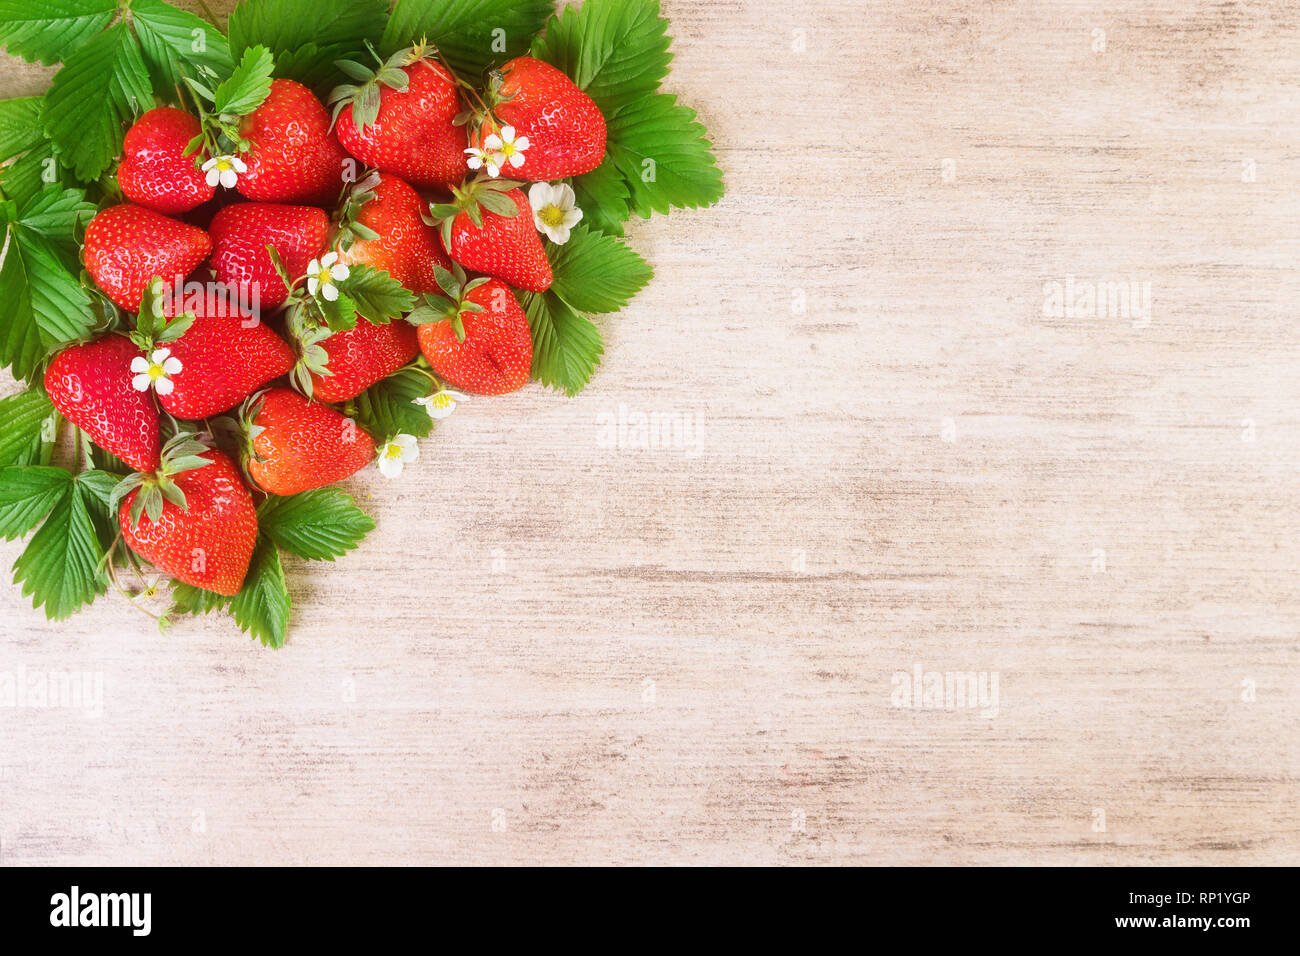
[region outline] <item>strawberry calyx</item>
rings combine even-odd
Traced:
[[[298,355],[298,359],[289,374],[291,383],[301,394],[310,399],[313,394],[312,375],[330,376],[334,373],[328,368],[329,356],[322,343],[334,333],[327,325],[323,325],[314,320],[306,308],[294,308],[287,314],[286,327],[290,340]]]
[[[330,93],[326,104],[332,106],[332,124],[336,123],[345,108],[352,107],[352,120],[362,133],[377,121],[381,98],[381,88],[386,87],[404,93],[409,89],[409,77],[404,68],[413,65],[428,56],[430,47],[422,43],[398,51],[383,60],[368,41],[366,46],[378,67],[371,68],[354,60],[343,59],[335,61],[335,66],[354,82],[337,85]]]
[[[139,488],[139,492],[132,503],[129,516],[132,527],[138,527],[142,515],[146,515],[154,522],[160,520],[165,504],[169,502],[183,510],[189,510],[184,493],[174,481],[175,476],[212,464],[211,459],[200,457],[211,450],[208,445],[199,440],[196,432],[179,431],[162,447],[160,468],[154,472],[136,472],[123,478],[112,490],[109,501],[110,508],[116,510],[127,495]]]
[[[190,310],[169,320],[164,314],[164,305],[167,288],[165,281],[160,277],[154,277],[142,294],[141,307],[133,329],[125,334],[142,352],[149,352],[159,346],[178,340],[188,331],[196,320],[196,314]]]
[[[347,252],[358,240],[371,241],[381,238],[379,233],[358,221],[358,217],[366,204],[377,198],[376,191],[382,181],[378,170],[370,170],[346,190],[341,204],[335,216],[335,232],[329,244],[330,247]]]
[[[213,430],[219,432],[237,448],[237,461],[246,482],[250,487],[258,488],[248,469],[250,461],[263,462],[267,460],[255,452],[254,441],[266,428],[255,423],[264,403],[267,390],[262,389],[247,398],[236,413],[215,419],[211,423]]]
[[[457,215],[462,212],[466,213],[475,228],[481,229],[483,225],[483,208],[503,218],[512,218],[519,214],[519,207],[506,193],[523,185],[521,181],[497,179],[482,176],[472,180],[467,180],[459,187],[451,186],[452,198],[451,203],[431,203],[427,214],[420,216],[426,224],[440,227],[444,247],[450,250],[452,225]]]
[[[458,342],[463,342],[466,337],[462,315],[467,312],[482,312],[484,307],[467,299],[468,293],[489,281],[488,277],[479,277],[469,281],[461,265],[453,264],[453,269],[449,271],[434,265],[435,279],[446,295],[424,294],[413,311],[407,315],[406,320],[416,326],[449,319]]]

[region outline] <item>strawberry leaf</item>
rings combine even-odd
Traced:
[[[29,230],[62,245],[73,247],[72,252],[77,252],[78,231],[97,213],[97,206],[85,200],[85,190],[50,188],[39,193],[23,206],[19,219],[19,224]]]
[[[18,378],[30,378],[48,352],[57,347],[89,336],[97,321],[91,309],[91,300],[76,278],[65,268],[49,241],[20,222],[10,222],[7,227],[8,248],[0,265],[0,301],[6,305],[0,312],[0,366],[9,367]],[[0,208],[0,221],[6,214]]]
[[[339,284],[340,289],[351,299],[360,315],[376,324],[385,324],[411,310],[415,304],[415,296],[387,272],[362,265],[351,265],[348,277]]]
[[[576,311],[588,313],[606,313],[619,311],[653,277],[652,269],[629,245],[615,238],[588,230],[583,224],[571,229],[569,241],[562,245],[548,244],[554,279],[550,290]]]
[[[386,56],[425,39],[436,46],[457,73],[467,80],[477,78],[489,64],[500,64],[527,51],[532,38],[540,31],[553,10],[553,0],[398,0],[389,18],[380,43],[381,52]]]
[[[83,45],[107,26],[113,19],[119,7],[118,0],[41,0],[37,3],[26,0],[0,0],[0,46],[4,46],[10,54],[19,56],[28,61],[51,65],[67,59],[68,55]]]
[[[644,219],[653,212],[666,213],[672,208],[696,208],[714,204],[723,194],[722,179],[703,126],[696,121],[694,111],[676,104],[676,97],[665,94],[656,94],[631,103],[607,118],[607,152],[624,177],[631,194],[631,208]]]
[[[245,50],[239,63],[230,77],[220,84],[214,91],[213,110],[216,114],[245,115],[251,113],[269,97],[274,60],[271,53],[265,46],[257,45]]]
[[[621,172],[608,154],[595,170],[572,179],[571,184],[574,190],[576,204],[583,212],[583,225],[597,231],[616,236],[624,235],[624,224],[630,216],[630,191]]]
[[[278,546],[300,557],[312,560],[333,560],[354,549],[375,526],[374,520],[355,506],[352,497],[338,490],[321,488],[289,496],[268,496],[257,509],[259,529]]]
[[[365,43],[378,41],[387,12],[387,0],[312,0],[309,11],[301,0],[244,0],[230,14],[227,27],[231,53],[238,58],[251,47],[261,44],[271,50],[276,62],[275,76],[298,80],[320,91],[337,81],[340,74],[333,64],[340,58],[357,58],[365,53]]]
[[[22,584],[22,595],[33,597],[33,607],[43,607],[47,617],[53,620],[64,619],[105,591],[108,579],[101,565],[104,549],[101,537],[102,528],[92,517],[90,507],[98,507],[98,489],[65,472],[63,487],[44,522],[31,538],[14,565],[14,582]]]
[[[590,96],[607,116],[623,105],[656,92],[667,73],[672,54],[668,52],[670,41],[666,33],[667,22],[661,17],[659,0],[587,0],[579,11],[569,6],[548,21],[545,34],[533,40],[530,53],[563,71]]]
[[[47,450],[53,445],[57,415],[43,390],[33,388],[0,400],[0,466],[43,464],[48,457]]]
[[[214,610],[226,609],[232,599],[228,596],[219,594],[182,582],[176,581],[172,587],[172,604],[167,613],[207,614]]]
[[[230,600],[230,609],[242,630],[261,641],[263,645],[278,648],[284,645],[292,602],[288,592],[279,552],[275,544],[265,536],[259,535],[247,574],[240,592]]]
[[[59,501],[67,494],[71,475],[63,468],[40,466],[11,466],[0,469],[0,539],[11,540],[26,534],[36,527]]]
[[[399,434],[407,434],[422,438],[432,430],[433,421],[423,407],[414,404],[414,399],[431,395],[433,388],[429,376],[414,368],[406,368],[398,371],[373,386],[355,398],[349,410],[359,426],[375,438],[377,445],[387,441]]]
[[[600,333],[589,319],[577,312],[553,292],[542,293],[524,293],[522,299],[533,336],[533,353],[532,376],[547,385],[573,395],[582,390],[590,379],[604,351]]]
[[[119,22],[82,46],[66,58],[45,98],[42,120],[46,132],[82,181],[91,182],[107,170],[121,150],[125,125],[154,104],[148,73],[137,42],[124,22]]]
[[[178,9],[162,0],[131,0],[130,9],[133,25],[156,89],[167,92],[182,82],[184,76],[197,76],[197,68],[203,68],[223,77],[229,75],[234,68],[227,40],[218,28],[190,12]]]

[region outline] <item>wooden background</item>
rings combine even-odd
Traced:
[[[677,53],[668,87],[700,112],[716,141],[729,192],[718,207],[635,224],[630,239],[656,268],[656,279],[624,314],[603,323],[608,353],[591,387],[570,401],[539,388],[464,406],[424,444],[419,464],[396,484],[372,474],[350,483],[380,524],[361,549],[334,566],[291,566],[296,616],[290,644],[278,654],[251,643],[223,619],[181,621],[167,637],[111,597],[66,624],[49,625],[10,586],[0,590],[0,671],[103,673],[103,716],[62,709],[0,709],[0,850],[4,864],[497,863],[1244,864],[1297,862],[1298,511],[1294,504],[1300,352],[1295,313],[1300,213],[1300,6],[1293,2],[1015,2],[665,0]],[[892,674],[923,670],[997,672],[998,712],[893,707]],[[1151,319],[1044,315],[1044,286],[1065,280],[1151,283]],[[643,449],[607,423],[654,413],[686,430]],[[6,60],[0,86],[6,96],[42,91],[49,72]]]

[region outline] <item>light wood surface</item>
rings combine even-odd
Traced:
[[[718,207],[635,224],[630,239],[656,268],[656,280],[605,330],[607,355],[590,388],[573,400],[541,389],[466,404],[425,443],[419,464],[395,484],[374,475],[350,483],[379,524],[360,550],[333,566],[291,565],[296,620],[288,647],[268,652],[220,618],[181,621],[166,637],[112,597],[63,625],[49,625],[9,586],[0,590],[0,671],[102,673],[103,716],[62,709],[0,709],[0,859],[4,864],[225,863],[1277,864],[1297,861],[1299,512],[1296,507],[1300,181],[1300,6],[1285,2],[665,2],[677,53],[668,88],[701,113],[717,144],[729,191]],[[895,707],[893,674],[922,670],[997,674],[997,712]],[[1044,315],[1047,283],[1149,282],[1151,317]],[[653,412],[689,430],[641,449],[607,423]],[[0,90],[12,96],[43,90],[49,71],[5,60]]]

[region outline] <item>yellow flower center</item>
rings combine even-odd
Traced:
[[[227,158],[222,157],[217,160],[216,167],[219,171],[229,171],[234,169],[233,163]]]
[[[503,142],[500,152],[507,158],[513,155],[517,152],[516,148],[513,142]]]
[[[328,285],[332,283],[332,277],[329,268],[322,268],[317,277],[319,282],[323,285]]]
[[[539,211],[538,215],[542,222],[548,226],[555,227],[561,225],[564,217],[564,211],[555,205],[551,204],[544,207]]]
[[[437,395],[432,399],[433,403],[437,408],[441,409],[449,407],[451,403],[450,397],[446,395]]]
[[[147,371],[150,380],[155,381],[159,379],[164,378],[166,374],[161,364],[151,362]]]
[[[394,443],[388,445],[385,450],[385,457],[390,460],[402,459],[403,451],[401,446]]]

